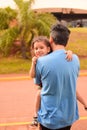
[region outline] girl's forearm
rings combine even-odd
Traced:
[[[29,76],[32,78],[34,78],[36,74],[35,71],[35,66],[36,65],[32,64],[29,72]]]

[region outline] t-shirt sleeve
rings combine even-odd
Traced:
[[[78,56],[74,54],[74,58],[75,57],[78,68],[77,72],[77,76],[79,76],[80,70],[80,62]]]

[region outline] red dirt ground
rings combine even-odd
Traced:
[[[33,80],[29,80],[28,79],[24,80],[10,80],[0,81],[0,130],[30,130],[29,125],[28,125],[32,120],[33,115],[34,101],[36,91],[33,82]],[[87,130],[87,111],[85,111],[82,105],[83,104],[78,103],[79,107],[79,112],[81,117],[83,117],[83,119],[79,120],[73,124],[72,129],[73,130]],[[79,77],[77,86],[78,90],[85,100],[87,101],[87,77],[82,77],[84,76],[80,77]],[[9,124],[14,123],[13,126],[9,126],[8,122]],[[7,126],[3,126],[4,124],[5,122]],[[33,128],[32,130],[34,130]]]

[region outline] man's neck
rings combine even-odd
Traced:
[[[64,49],[66,48],[62,45],[54,45],[53,47],[53,51]]]

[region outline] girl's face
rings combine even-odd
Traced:
[[[38,57],[43,56],[49,53],[50,51],[50,47],[48,47],[43,43],[45,42],[35,42],[34,45],[34,52],[35,56],[36,56]]]

